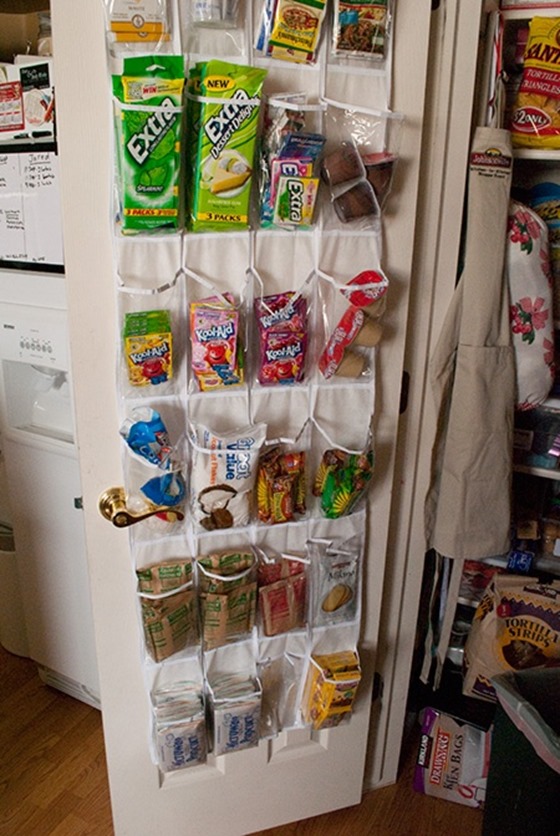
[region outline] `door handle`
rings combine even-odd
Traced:
[[[165,516],[166,521],[171,522],[182,521],[185,515],[177,507],[161,506],[148,503],[145,509],[138,512],[130,510],[126,504],[126,495],[123,487],[113,487],[108,489],[99,497],[98,508],[102,516],[118,528],[124,528],[155,515]]]

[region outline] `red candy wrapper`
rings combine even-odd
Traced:
[[[261,385],[293,384],[302,380],[304,376],[307,344],[307,306],[304,297],[296,297],[294,291],[255,299],[254,305],[259,337],[259,359],[258,380]]]
[[[341,292],[343,295],[352,306],[360,308],[367,308],[371,305],[380,301],[386,294],[388,287],[388,279],[384,274],[378,271],[371,270],[367,270],[362,272],[349,281],[345,287],[341,288]]]
[[[365,314],[360,308],[349,307],[339,321],[318,361],[319,368],[324,377],[328,379],[334,375],[341,363],[344,356],[345,349],[349,347],[355,339],[364,324]]]

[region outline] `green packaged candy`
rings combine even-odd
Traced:
[[[340,450],[326,450],[316,477],[313,493],[321,498],[321,510],[327,518],[335,519],[350,513],[364,494],[373,474],[374,455],[371,450],[364,454],[351,454]]]
[[[216,60],[196,64],[189,76],[187,118],[189,138],[191,180],[188,191],[189,205],[189,226],[194,231],[218,231],[242,229],[249,227],[249,211],[254,159],[260,110],[260,94],[267,71]]]
[[[182,115],[182,99],[184,83],[184,61],[182,56],[160,55],[124,58],[122,75],[113,75],[113,92],[115,103],[115,122],[119,187],[120,216],[123,233],[136,233],[180,228],[180,138]]]

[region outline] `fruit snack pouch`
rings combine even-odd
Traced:
[[[159,55],[125,58],[123,62],[123,75],[113,76],[113,92],[115,104],[115,127],[116,131],[119,197],[119,212],[123,233],[133,233],[180,229],[180,148],[182,113],[182,98],[184,82],[184,61],[182,56]]]
[[[266,72],[261,69],[212,60],[195,66],[189,79],[189,143],[196,151],[193,185],[189,195],[190,228],[194,231],[217,231],[243,229],[249,227],[249,212],[254,160],[260,109],[260,96]],[[199,95],[193,92],[199,85]]]

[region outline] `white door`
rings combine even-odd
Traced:
[[[387,318],[387,335],[380,356],[377,381],[378,400],[376,429],[377,475],[370,502],[370,531],[364,587],[364,602],[360,648],[365,676],[350,725],[313,733],[299,728],[253,749],[212,759],[203,767],[162,775],[150,758],[148,743],[150,712],[140,657],[140,640],[135,605],[135,587],[127,534],[104,521],[97,510],[98,498],[107,487],[123,484],[115,372],[118,331],[111,234],[111,108],[105,59],[103,2],[52,0],[59,147],[61,158],[64,238],[77,429],[107,756],[116,834],[140,836],[161,832],[169,834],[245,834],[360,802],[368,743],[372,681],[376,655],[392,490],[394,460],[413,249],[430,20],[430,0],[398,0],[393,32],[395,67],[392,106],[406,115],[394,200],[384,236],[384,267],[394,286]],[[363,100],[368,101],[368,77],[363,74]]]

